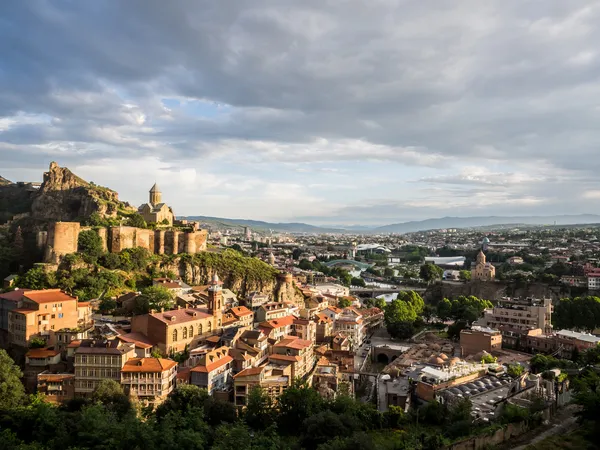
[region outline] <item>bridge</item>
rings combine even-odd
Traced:
[[[323,264],[328,267],[332,267],[348,265],[354,266],[357,269],[361,270],[365,270],[373,266],[373,264],[363,263],[358,261],[347,259],[338,259],[336,260],[329,261]]]
[[[414,291],[420,293],[424,293],[426,290],[426,288],[419,287],[397,286],[387,287],[389,288],[373,287],[352,287],[349,293],[360,296],[371,295],[373,298],[377,295],[397,293],[404,291]]]

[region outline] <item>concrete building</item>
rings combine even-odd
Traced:
[[[199,363],[191,371],[190,383],[200,387],[206,389],[211,396],[218,392],[229,392],[231,388],[233,364],[233,357],[230,356],[228,347],[223,346],[209,352],[202,356]]]
[[[77,299],[58,289],[22,291],[22,295],[17,304],[17,308],[8,312],[9,343],[17,346],[26,347],[33,336],[45,339],[48,345],[54,345],[56,341],[55,333],[60,330],[69,329],[87,328],[91,321],[91,308],[89,303],[78,303]]]
[[[280,318],[293,314],[298,312],[298,307],[290,303],[282,302],[272,302],[261,305],[257,309],[255,315],[255,320],[258,322],[262,322]]]
[[[460,331],[460,345],[462,356],[463,357],[476,354],[485,351],[489,353],[501,350],[502,344],[502,336],[500,331],[484,327],[474,326],[470,329],[465,329]]]
[[[536,333],[529,333],[520,337],[520,345],[525,350],[534,353],[557,353],[557,356],[567,359],[571,359],[575,351],[582,352],[588,349],[593,348],[600,344],[600,338],[591,334],[578,332],[569,330],[562,330],[550,335],[544,334],[540,330]]]
[[[492,328],[500,330],[523,331],[540,329],[546,334],[551,334],[552,330],[551,317],[553,309],[551,299],[547,298],[543,299],[528,298],[524,299],[514,299],[506,297],[500,300],[496,306],[491,310],[486,310],[483,317],[474,323],[474,325]]]
[[[68,373],[53,373],[49,371],[45,371],[37,375],[37,393],[43,395],[45,400],[54,404],[62,404],[72,400],[75,396],[75,375]]]
[[[8,319],[9,311],[11,311],[18,308],[19,301],[22,299],[23,293],[29,291],[29,289],[17,289],[4,293],[0,293],[0,331],[8,332]]]
[[[127,361],[131,358],[135,357],[135,345],[116,340],[108,341],[99,341],[87,339],[81,342],[74,354],[75,358],[75,392],[77,396],[87,396],[91,395],[102,379],[112,379],[120,383],[121,381],[121,370]]]
[[[126,361],[121,370],[121,377],[120,382],[126,394],[136,397],[140,400],[149,403],[156,404],[162,402],[173,390],[175,386],[175,380],[177,372],[177,362],[166,359],[148,357],[150,358],[132,358]]]
[[[154,223],[172,226],[174,221],[174,215],[172,209],[164,203],[162,203],[162,194],[155,183],[149,192],[149,202],[141,205],[138,209],[139,214],[141,215],[147,223]]]
[[[269,362],[281,365],[291,364],[291,374],[293,379],[300,378],[306,375],[309,371],[313,369],[315,363],[313,347],[314,347],[313,341],[304,340],[294,336],[289,336],[272,346],[272,352],[269,356]]]
[[[365,338],[365,326],[362,314],[356,309],[352,307],[348,307],[343,309],[334,322],[334,334],[340,333],[348,337],[352,347],[353,348],[360,346]]]
[[[294,321],[295,317],[290,315],[281,318],[263,322],[259,323],[258,328],[261,331],[273,342],[277,342],[283,337],[291,334]]]
[[[495,267],[490,263],[486,262],[486,257],[482,250],[477,256],[477,260],[475,266],[471,272],[471,279],[477,281],[491,281],[495,279]]]

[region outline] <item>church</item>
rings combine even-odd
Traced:
[[[476,264],[471,273],[471,279],[479,281],[491,281],[495,279],[495,267],[490,263],[486,261],[486,256],[481,249],[477,257]]]
[[[169,206],[162,202],[162,194],[155,183],[149,192],[149,203],[142,204],[138,209],[139,214],[142,216],[147,223],[153,222],[158,224],[162,224],[172,226],[174,221],[174,214],[172,210]]]

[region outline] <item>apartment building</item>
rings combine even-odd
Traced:
[[[301,338],[315,343],[316,339],[317,325],[315,321],[307,319],[301,318],[295,318],[293,322],[292,329],[292,334]]]
[[[0,293],[0,331],[4,331],[8,332],[9,327],[8,324],[8,319],[9,311],[11,311],[18,308],[18,305],[25,292],[30,291],[29,289],[17,289],[4,293]]]
[[[45,371],[37,375],[37,387],[36,392],[41,395],[43,395],[45,400],[54,404],[61,404],[67,402],[75,397],[75,375],[70,373],[53,373],[49,371]]]
[[[501,299],[495,307],[491,310],[486,310],[483,317],[474,323],[474,325],[498,329],[502,331],[505,329],[513,331],[523,331],[536,329],[540,329],[546,334],[552,334],[551,316],[553,309],[551,299],[547,298],[543,299],[528,298],[524,299],[505,298]]]
[[[275,364],[266,364],[261,366],[249,368],[233,376],[234,390],[234,404],[237,406],[246,406],[248,397],[251,391],[255,387],[260,387],[274,401],[292,384],[293,378],[291,374],[291,366],[283,366]]]
[[[146,402],[156,404],[161,402],[174,390],[177,371],[177,363],[171,360],[160,358],[150,358],[131,358],[125,362],[120,372],[120,381],[125,393]]]
[[[55,333],[60,330],[69,329],[87,328],[91,322],[91,308],[89,303],[78,303],[78,299],[58,289],[22,291],[22,295],[17,304],[17,308],[8,311],[8,324],[9,342],[17,346],[26,347],[33,337],[40,337],[46,340],[48,345],[56,345]]]
[[[315,319],[316,321],[316,332],[315,341],[320,344],[328,342],[331,340],[333,333],[333,320],[326,315],[321,313],[316,315]]]
[[[238,327],[250,328],[252,326],[254,319],[254,313],[245,306],[238,306],[229,309],[224,315],[222,324],[223,328]]]
[[[80,342],[74,353],[75,383],[75,393],[79,396],[89,396],[103,379],[112,379],[120,383],[121,379],[121,370],[127,361],[131,358],[135,357],[135,345],[128,343],[124,343],[118,340],[94,340],[88,339]]]
[[[582,352],[588,349],[593,348],[600,344],[600,338],[591,334],[578,332],[569,330],[561,330],[554,334],[548,335],[542,334],[539,329],[537,333],[530,333],[529,335],[521,337],[521,347],[527,351],[534,353],[555,353],[562,358],[570,359],[575,351]]]
[[[190,378],[190,383],[200,387],[206,389],[211,396],[218,392],[226,392],[230,391],[232,378],[233,362],[233,358],[230,356],[228,347],[223,346],[207,353],[200,358],[200,363],[191,369]]]
[[[247,297],[245,301],[245,305],[251,310],[255,311],[261,306],[269,302],[269,296],[258,292],[251,292]]]

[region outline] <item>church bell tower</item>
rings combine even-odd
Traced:
[[[215,271],[210,284],[210,286],[208,289],[208,307],[209,311],[215,319],[215,328],[220,328],[222,324],[222,312],[223,308],[222,295],[222,283],[219,278]]]
[[[149,201],[150,199],[150,204],[154,206],[155,205],[160,204],[162,199],[162,194],[160,190],[158,188],[156,183],[155,183],[149,192],[150,192]]]

